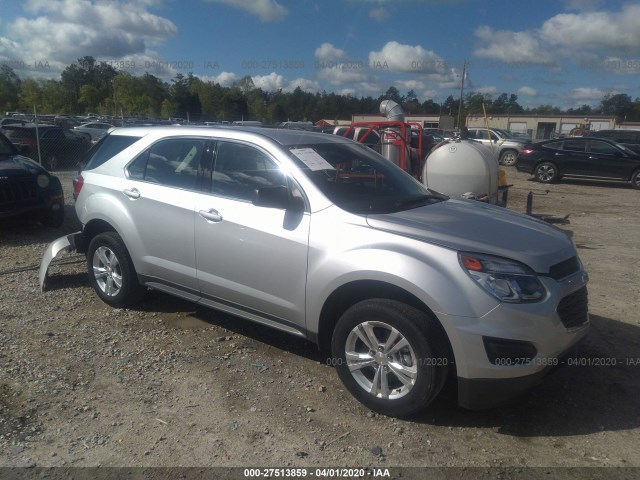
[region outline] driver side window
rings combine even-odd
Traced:
[[[261,151],[253,147],[239,143],[222,141],[218,143],[215,163],[214,165],[212,193],[248,201],[253,199],[254,191],[262,187],[277,186],[287,186],[286,178],[278,166],[271,158]]]

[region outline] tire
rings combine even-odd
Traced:
[[[513,166],[516,162],[517,157],[518,153],[514,150],[506,150],[501,153],[500,157],[499,162],[502,165],[509,166]]]
[[[421,311],[397,301],[384,299],[370,299],[358,303],[351,307],[339,319],[332,336],[332,359],[342,383],[356,399],[372,410],[388,416],[404,417],[424,409],[440,392],[446,380],[448,365],[446,342],[436,327],[435,321]]]
[[[58,160],[56,156],[54,155],[49,155],[46,159],[45,163],[45,167],[50,171],[53,171],[57,169],[59,165],[58,164]]]
[[[553,183],[559,180],[559,176],[558,169],[556,165],[550,162],[544,162],[535,167],[534,174],[537,180],[543,183]]]
[[[632,187],[636,189],[640,189],[640,170],[634,172],[631,178],[631,183]]]
[[[89,244],[87,252],[87,268],[91,284],[100,298],[109,305],[119,308],[131,305],[141,300],[144,296],[146,289],[139,284],[133,264],[120,236],[114,232],[105,232],[94,237]]]

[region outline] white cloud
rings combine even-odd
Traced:
[[[356,91],[352,88],[346,88],[335,92],[339,95],[348,96],[355,96]]]
[[[507,64],[540,65],[557,67],[561,58],[566,58],[573,62],[582,66],[598,68],[604,57],[624,53],[631,55],[640,55],[640,6],[637,2],[624,5],[619,12],[603,11],[592,11],[603,3],[596,0],[569,0],[564,2],[568,8],[578,10],[578,13],[564,13],[556,15],[545,21],[540,28],[526,31],[497,31],[488,26],[481,26],[474,32],[480,44],[474,51],[475,56],[491,59]]]
[[[207,0],[210,2],[220,3],[240,9],[258,17],[262,22],[282,21],[289,13],[287,9],[281,5],[275,0]]]
[[[606,94],[611,92],[607,91],[597,88],[583,87],[572,89],[572,91],[567,95],[570,99],[578,101],[591,101],[593,102],[601,100]]]
[[[290,82],[284,91],[289,92],[295,91],[294,90],[299,87],[301,90],[311,92],[318,92],[321,88],[318,82],[312,80],[301,78],[297,78]]]
[[[343,58],[347,55],[345,51],[341,49],[334,47],[331,43],[325,42],[320,47],[315,50],[315,55],[318,59],[323,60],[331,60]]]
[[[369,13],[369,17],[379,22],[383,22],[387,19],[388,19],[390,15],[388,11],[384,8],[383,7],[379,7],[379,8],[372,9]]]
[[[476,29],[475,35],[483,45],[475,49],[474,54],[476,56],[495,60],[509,64],[531,64],[552,65],[554,62],[554,58],[543,46],[538,38],[533,33],[527,32],[497,31],[488,26],[482,26]]]
[[[271,92],[277,91],[281,89],[284,89],[287,85],[286,79],[281,75],[273,72],[268,75],[260,76],[256,76],[252,77],[253,82],[256,88],[260,88],[264,91]]]
[[[537,90],[531,87],[527,86],[523,86],[516,91],[520,95],[527,96],[531,96],[533,97],[538,95],[538,94]]]
[[[398,80],[394,82],[398,88],[406,90],[416,90],[423,89],[426,87],[424,83],[425,82],[413,80]]]
[[[473,90],[484,95],[490,95],[496,93],[497,89],[495,86],[485,86],[481,87],[475,87]]]
[[[171,21],[147,11],[148,5],[139,1],[121,2],[117,4],[86,0],[31,0],[24,9],[36,18],[18,17],[8,25],[7,29],[23,60],[30,65],[36,62],[47,62],[53,75],[81,57],[89,55],[99,60],[120,59],[128,59],[138,57],[149,59],[153,54],[149,47],[160,44],[177,33],[178,29]],[[0,44],[0,56],[3,49]]]
[[[414,46],[401,44],[395,41],[390,41],[383,47],[381,51],[371,51],[369,54],[369,63],[372,68],[388,69],[389,71],[398,72],[431,73],[443,74],[446,68],[445,64],[441,57],[432,51],[426,49],[419,45]]]
[[[328,81],[331,85],[338,86],[347,83],[361,82],[367,80],[369,76],[363,66],[356,62],[351,63],[341,63],[331,64],[326,68],[321,68],[318,73],[318,78]]]
[[[592,12],[573,14],[562,14],[554,16],[543,24],[540,30],[540,37],[545,41],[553,45],[574,49],[587,49],[619,52],[621,49],[630,53],[640,53],[640,5],[626,5],[621,12]]]
[[[211,77],[207,77],[207,80],[211,81],[215,83],[219,84],[224,87],[229,87],[233,85],[233,84],[241,79],[241,77],[233,72],[229,72],[223,71],[219,75]]]

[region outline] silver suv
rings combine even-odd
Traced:
[[[392,416],[405,416],[423,408],[440,393],[444,385],[456,387],[459,404],[470,409],[501,404],[534,385],[560,361],[559,357],[588,331],[586,274],[568,235],[538,220],[472,200],[450,199],[430,190],[369,148],[338,136],[291,130],[212,127],[117,128],[96,145],[77,183],[76,211],[84,230],[53,241],[44,254],[39,275],[44,289],[49,263],[62,249],[86,252],[89,279],[100,299],[117,308],[138,302],[149,287],[305,338],[331,350],[330,359],[346,388],[368,408]]]
[[[468,138],[478,141],[495,149],[500,164],[510,166],[515,164],[518,153],[522,150],[527,142],[525,139],[520,139],[506,136],[506,133],[496,129],[478,128],[470,128]]]

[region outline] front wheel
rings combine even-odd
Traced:
[[[559,178],[558,170],[555,164],[548,162],[543,162],[535,168],[534,175],[540,182],[545,183],[552,183],[556,182]]]
[[[636,189],[640,189],[640,170],[639,170],[635,172],[634,173],[631,178],[631,183],[632,187]]]
[[[332,357],[340,378],[352,395],[370,409],[388,416],[406,416],[424,409],[440,392],[446,379],[448,359],[444,340],[432,319],[421,311],[400,302],[384,299],[370,299],[358,303],[347,310],[338,321],[332,337]]]
[[[106,303],[114,307],[124,307],[137,302],[144,296],[145,290],[138,282],[136,273],[133,264],[120,236],[114,232],[106,232],[96,236],[91,240],[87,253],[87,265],[90,281],[98,296]]]

